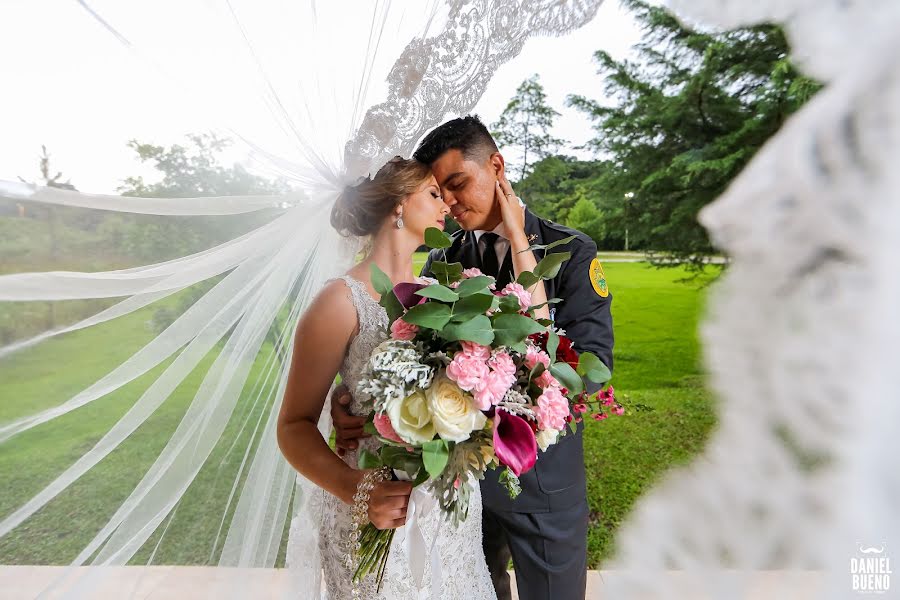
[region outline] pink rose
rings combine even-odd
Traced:
[[[480,358],[472,356],[464,352],[458,352],[448,366],[446,370],[448,378],[455,382],[463,391],[470,391],[480,384],[490,371],[485,361]]]
[[[397,318],[391,325],[390,330],[392,339],[409,341],[414,339],[419,330],[419,326],[405,322],[402,318]]]
[[[531,306],[532,298],[531,293],[524,288],[521,284],[513,282],[506,285],[500,293],[503,296],[509,296],[511,295],[516,296],[519,301],[520,310],[525,311]]]
[[[536,384],[542,389],[546,389],[554,387],[559,388],[560,386],[559,382],[555,378],[549,371],[545,371],[534,380]]]
[[[502,399],[515,381],[515,376],[502,373],[495,371],[491,371],[488,375],[483,378],[475,388],[474,395],[476,406],[481,410],[487,410],[492,406],[498,404]]]
[[[515,363],[508,353],[500,351],[502,352],[497,352],[487,361],[492,370],[505,374],[507,376],[514,376],[517,369]]]
[[[488,346],[481,345],[470,341],[462,341],[461,344],[463,353],[470,357],[486,361],[490,358],[491,350]]]
[[[549,368],[550,364],[550,358],[548,354],[536,346],[528,346],[525,358],[525,364],[528,369],[532,369],[539,363],[543,363],[546,368]]]
[[[472,278],[483,275],[482,270],[472,267],[474,268],[469,268],[462,271],[463,278]]]
[[[558,388],[551,387],[545,390],[543,394],[538,397],[535,409],[538,425],[540,429],[547,429],[562,430],[565,426],[567,418],[570,414],[568,401]]]
[[[405,443],[395,431],[387,414],[381,413],[374,416],[374,425],[380,436],[388,440],[400,443]]]

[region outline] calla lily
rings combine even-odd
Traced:
[[[534,433],[530,425],[522,418],[502,410],[496,410],[493,422],[493,434],[494,452],[501,465],[506,465],[517,477],[533,468],[537,458],[537,444]]]
[[[426,298],[416,295],[416,292],[428,286],[427,285],[415,283],[402,282],[394,286],[393,291],[402,306],[407,310],[425,301]]]

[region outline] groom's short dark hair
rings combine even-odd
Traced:
[[[476,115],[468,115],[464,117],[451,120],[439,126],[427,134],[413,154],[414,158],[420,162],[430,165],[446,152],[455,149],[461,151],[464,157],[468,159],[486,159],[491,153],[499,151],[496,143],[487,128]]]

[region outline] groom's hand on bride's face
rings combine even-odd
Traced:
[[[344,456],[347,451],[354,450],[358,447],[358,439],[370,436],[362,430],[366,422],[366,417],[350,415],[349,408],[352,401],[352,397],[347,387],[342,385],[336,388],[333,394],[333,399],[331,407],[331,414],[336,434],[336,448],[339,456]]]

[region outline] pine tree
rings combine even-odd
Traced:
[[[515,148],[520,150],[522,155],[519,173],[519,180],[525,179],[533,163],[553,154],[564,141],[550,135],[549,131],[559,113],[547,104],[546,95],[537,74],[521,83],[515,94],[502,113],[498,121],[492,124],[492,133],[501,148]]]
[[[766,24],[718,33],[689,28],[665,10],[638,0],[623,1],[645,31],[634,59],[618,61],[602,50],[594,54],[612,106],[580,96],[569,96],[568,103],[592,118],[597,135],[588,146],[613,163],[602,182],[608,196],[621,202],[622,227],[629,232],[631,245],[655,250],[700,266],[713,250],[706,232],[697,221],[698,211],[720,194],[760,148],[781,127],[785,120],[822,86],[799,73],[790,60],[788,42],[780,26]]]

